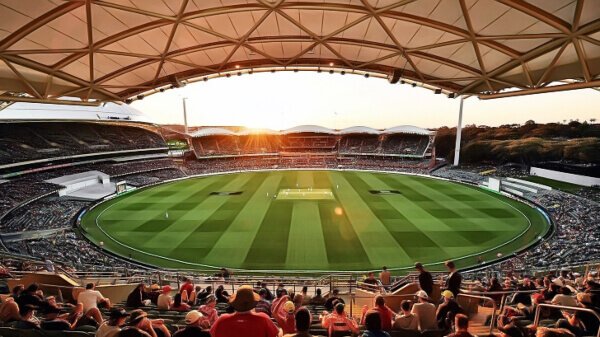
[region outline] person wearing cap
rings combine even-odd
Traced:
[[[296,332],[295,321],[295,312],[296,308],[293,302],[289,300],[289,296],[285,295],[286,301],[280,301],[274,309],[273,315],[278,325],[282,330],[284,334],[290,334]]]
[[[417,316],[411,312],[412,306],[412,302],[409,300],[402,300],[400,307],[401,311],[400,315],[396,316],[396,318],[393,324],[393,329],[400,330],[400,329],[417,331],[418,327],[419,321]]]
[[[418,281],[420,289],[426,292],[429,297],[433,296],[432,295],[433,289],[433,278],[430,272],[426,270],[422,264],[423,263],[417,262],[415,264],[415,268],[419,273],[418,277]]]
[[[475,337],[468,331],[469,321],[469,320],[467,316],[463,314],[457,314],[454,318],[454,322],[455,332],[448,335],[446,336],[449,337]]]
[[[441,329],[449,329],[453,322],[456,315],[463,312],[462,308],[460,308],[459,304],[455,301],[454,296],[452,292],[448,290],[444,290],[441,295],[443,299],[443,303],[439,305],[436,314],[436,319],[438,323],[438,327]]]
[[[271,313],[271,304],[267,299],[268,294],[266,289],[264,288],[260,288],[259,292],[260,299],[257,304],[255,310],[256,312],[260,312],[264,313],[270,317],[272,316]]]
[[[161,287],[157,284],[152,284],[150,287],[150,291],[143,294],[144,295],[144,299],[149,299],[152,304],[157,305],[157,301],[159,296],[161,293]]]
[[[437,329],[436,312],[436,307],[430,302],[430,298],[424,290],[421,290],[416,293],[419,302],[414,304],[411,312],[417,316],[418,320],[418,328],[420,331]]]
[[[203,315],[206,319],[210,327],[217,320],[219,316],[218,312],[215,307],[216,307],[216,298],[215,296],[211,294],[205,299],[205,303],[198,308],[198,311],[203,314]]]
[[[108,320],[101,324],[96,333],[95,337],[113,337],[117,335],[121,331],[121,327],[125,325],[125,319],[130,316],[124,309],[120,308],[113,308],[110,312]]]
[[[35,315],[35,308],[32,304],[27,304],[19,307],[20,320],[19,320],[12,326],[17,329],[22,329],[27,330],[36,329],[36,330],[40,328],[40,323],[39,319]]]
[[[164,324],[163,320],[159,319],[151,320],[147,318],[147,313],[140,309],[136,309],[131,311],[125,327],[119,332],[118,336],[121,337],[124,335],[126,336],[134,334],[130,330],[137,330],[136,333],[141,333],[145,336],[156,337],[160,336],[165,337],[171,337],[171,333]]]
[[[309,332],[311,326],[312,320],[311,314],[307,308],[303,307],[296,311],[295,316],[296,332],[284,335],[283,337],[313,337]]]
[[[334,306],[334,312],[330,314],[325,310],[322,315],[321,320],[322,327],[328,330],[330,335],[335,331],[350,331],[354,334],[358,334],[359,330],[358,323],[352,318],[347,316],[344,310],[346,304],[339,302]]]
[[[158,296],[157,301],[157,309],[162,310],[169,310],[171,306],[173,303],[172,297],[170,295],[170,291],[171,293],[172,289],[169,285],[165,285],[162,289],[162,293]]]
[[[375,311],[379,313],[379,317],[381,318],[380,328],[386,331],[390,331],[392,327],[392,322],[395,317],[395,313],[385,304],[385,300],[383,296],[379,295],[375,297],[375,306],[369,310],[366,304],[363,308],[362,313],[361,324],[365,325],[366,316],[367,312],[371,311]]]
[[[202,330],[208,327],[208,322],[206,318],[202,313],[196,310],[191,310],[186,314],[185,319],[186,326],[173,334],[173,337],[210,337],[210,334],[206,331]]]
[[[40,324],[41,329],[46,330],[70,330],[74,329],[77,325],[77,320],[83,316],[80,314],[75,322],[71,323],[64,319],[64,316],[60,316],[61,313],[63,313],[59,308],[55,307],[49,307],[46,312],[45,318]]]
[[[183,277],[183,283],[179,289],[179,293],[181,293],[184,300],[188,301],[192,301],[192,296],[193,298],[194,296],[193,301],[195,301],[195,295],[191,294],[195,294],[194,289],[194,285],[191,278],[187,277]],[[186,295],[183,294],[185,291]]]
[[[229,302],[235,311],[234,313],[221,315],[211,327],[210,331],[211,337],[273,337],[278,336],[279,330],[269,317],[263,313],[257,313],[253,311],[260,297],[253,290],[251,286],[245,285],[238,288],[235,294],[231,297]]]

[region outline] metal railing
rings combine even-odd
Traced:
[[[492,308],[492,316],[490,322],[490,326],[489,331],[490,335],[492,334],[494,327],[494,323],[496,319],[497,309],[496,301],[490,297],[486,296],[478,295],[467,294],[463,293],[459,293],[457,297],[457,299],[462,298],[468,298],[482,300],[491,302],[493,307]]]
[[[543,308],[551,308],[564,310],[588,312],[588,313],[593,314],[600,322],[600,314],[594,310],[587,308],[581,307],[577,307],[565,306],[561,305],[547,304],[544,303],[537,305],[535,313],[534,325],[537,327],[539,323],[541,310]],[[600,337],[600,327],[595,335],[598,337]]]

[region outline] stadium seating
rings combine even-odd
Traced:
[[[166,144],[160,135],[147,129],[140,127],[99,123],[72,122],[64,123],[42,122],[20,122],[16,123],[0,123],[0,167],[3,165],[36,160],[102,152],[111,152],[129,150],[161,148],[166,148]]]

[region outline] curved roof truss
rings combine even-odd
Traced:
[[[600,86],[600,1],[592,0],[287,0],[48,0],[26,1],[0,0],[0,92],[14,100],[44,101],[65,97],[77,97],[84,101],[121,101],[200,79],[265,70],[321,70],[365,74],[424,85],[458,95],[477,95],[482,98],[489,98]]]

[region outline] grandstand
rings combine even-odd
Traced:
[[[400,0],[386,1],[144,0],[0,1],[0,321],[0,336],[159,337],[333,336],[390,337],[600,337],[600,207],[597,187],[567,186],[558,181],[533,179],[530,157],[510,167],[482,162],[460,165],[463,100],[467,98],[491,99],[600,87],[600,3],[595,0]],[[461,102],[457,127],[446,157],[436,158],[436,130],[404,125],[379,130],[360,125],[337,130],[310,124],[279,131],[186,125],[182,126],[160,127],[129,105],[148,96],[219,78],[278,71],[309,71],[386,80],[390,83],[420,87]],[[593,171],[598,165],[564,162],[558,151],[545,169],[571,167],[569,182],[587,181],[577,171]],[[181,150],[173,160],[165,139],[188,142],[191,151]],[[592,160],[597,142],[586,140],[587,152]],[[117,195],[115,185],[123,182],[130,188]],[[559,134],[556,148],[571,142]],[[543,177],[562,176],[558,170]]]

